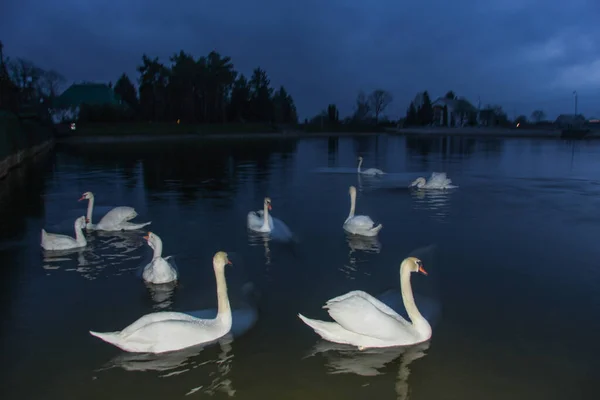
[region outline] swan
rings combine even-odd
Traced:
[[[413,181],[409,186],[409,188],[415,187],[419,189],[451,189],[459,187],[454,185],[453,186],[451,180],[447,178],[446,173],[441,173],[433,172],[428,182],[424,177],[420,177]]]
[[[95,336],[127,352],[150,353],[161,353],[178,350],[199,344],[213,342],[230,332],[232,325],[232,313],[229,301],[225,276],[225,266],[230,264],[227,253],[220,251],[213,256],[213,265],[215,273],[217,288],[217,314],[215,319],[203,319],[179,312],[156,312],[145,315],[120,331],[102,333],[90,331],[91,335]]]
[[[353,291],[329,300],[323,308],[328,309],[328,313],[337,322],[328,322],[311,319],[299,314],[299,318],[325,340],[338,343],[356,346],[361,350],[368,348],[377,348],[412,345],[424,342],[430,339],[432,332],[431,326],[418,310],[415,303],[410,282],[410,274],[415,271],[427,275],[420,260],[414,257],[408,257],[400,265],[400,283],[403,301],[411,322],[406,320],[392,309],[374,297],[362,291]]]
[[[94,194],[91,192],[85,192],[79,200],[80,201],[89,199],[87,211],[87,224],[86,229],[91,230],[113,231],[132,230],[140,229],[152,223],[151,222],[139,223],[130,223],[129,221],[138,215],[134,208],[125,206],[116,207],[112,209],[102,218],[98,224],[92,224],[92,215],[94,204]]]
[[[374,222],[369,216],[359,215],[355,216],[356,194],[356,189],[354,186],[350,186],[349,192],[351,199],[351,206],[349,214],[343,225],[343,229],[349,233],[364,236],[370,236],[368,237],[376,236],[382,227],[382,224],[375,226]]]
[[[269,214],[269,210],[272,210],[271,200],[269,197],[265,197],[264,201],[263,210],[253,211],[249,211],[247,218],[247,227],[252,230],[258,232],[270,232],[273,228],[273,218]]]
[[[142,276],[145,281],[154,284],[162,284],[176,281],[178,276],[176,269],[166,259],[162,257],[162,241],[160,237],[152,232],[148,232],[147,236],[144,237],[148,244],[154,251],[153,257],[151,262],[145,266]]]
[[[372,176],[381,175],[385,174],[382,170],[374,168],[370,168],[363,171],[361,171],[361,166],[363,161],[363,157],[358,157],[359,164],[358,165],[357,172],[360,174]]]
[[[86,218],[83,215],[74,221],[75,238],[66,235],[51,233],[47,233],[43,228],[41,231],[41,247],[45,250],[66,250],[84,247],[87,245],[87,241],[82,230],[86,227]]]

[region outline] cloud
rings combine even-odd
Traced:
[[[326,1],[306,0],[302,2],[266,0],[217,2],[194,0],[170,1],[155,0],[119,2],[112,0],[82,2],[73,0],[22,0],[18,2],[5,2],[0,10],[0,34],[8,55],[30,59],[43,67],[55,68],[74,80],[115,80],[123,71],[133,76],[143,53],[163,59],[182,49],[198,57],[214,49],[232,58],[237,69],[247,74],[257,65],[266,69],[274,86],[284,84],[295,98],[301,117],[311,117],[331,103],[338,104],[343,115],[351,112],[357,92],[383,88],[391,91],[395,99],[387,113],[394,117],[402,116],[416,92],[427,89],[434,98],[451,89],[475,103],[480,96],[482,103],[498,103],[527,115],[535,108],[543,107],[549,115],[561,113],[572,90],[591,93],[587,105],[582,102],[582,112],[593,113],[593,90],[600,88],[594,69],[600,56],[595,39],[600,32],[594,18],[600,13],[600,2],[572,0],[567,7],[555,0],[505,0],[448,2],[444,0],[424,0],[420,2],[336,0]]]

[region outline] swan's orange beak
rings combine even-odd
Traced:
[[[77,201],[80,201],[85,200],[85,197],[83,196]]]
[[[420,266],[418,271],[426,276],[428,275],[428,274],[425,269],[421,266]]]
[[[268,205],[268,210],[272,210],[272,207],[270,203]]]
[[[148,242],[151,232],[147,232],[149,233],[145,236],[143,236],[143,239],[147,240]]]
[[[85,219],[86,223],[90,223],[90,222],[89,218],[87,218]]]
[[[233,265],[233,264],[229,259],[227,262],[228,265]]]

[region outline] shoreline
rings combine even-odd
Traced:
[[[410,136],[419,136],[423,137],[430,136],[466,136],[477,137],[500,138],[550,138],[561,139],[561,129],[541,129],[519,128],[499,128],[477,127],[451,128],[427,127],[415,127],[413,128],[390,128],[387,132]],[[600,131],[592,131],[583,139],[595,139],[600,138]]]

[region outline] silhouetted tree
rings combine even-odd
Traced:
[[[432,123],[433,119],[433,110],[431,100],[427,91],[423,91],[423,97],[422,104],[417,111],[417,119],[419,125],[428,125]]]
[[[451,90],[446,93],[445,98],[449,99],[453,99],[452,100],[456,98],[456,97],[455,93]]]
[[[405,126],[412,126],[417,125],[418,121],[417,110],[414,104],[414,102],[411,102],[410,105],[407,110],[406,117],[404,122]]]
[[[334,104],[329,104],[327,109],[328,119],[329,117],[329,122],[335,123],[339,122],[339,112],[336,105]]]
[[[272,98],[271,98],[273,90],[270,86],[270,81],[265,71],[259,67],[253,70],[253,73],[249,83],[251,96],[250,101],[251,117],[253,121],[260,122],[272,121],[273,109]]]
[[[354,120],[359,121],[364,121],[370,114],[371,110],[369,102],[364,92],[361,90],[357,96],[355,110],[353,117]]]
[[[546,117],[546,115],[544,111],[542,110],[534,110],[531,115],[531,119],[537,123],[539,123],[543,121]]]
[[[138,103],[137,92],[135,87],[127,75],[123,73],[116,82],[114,86],[114,92],[120,96],[121,98],[132,110],[137,111],[138,109]]]
[[[369,104],[375,115],[375,121],[378,122],[380,114],[384,112],[387,106],[392,102],[393,98],[390,92],[380,89],[376,89],[370,94],[369,99]]]

